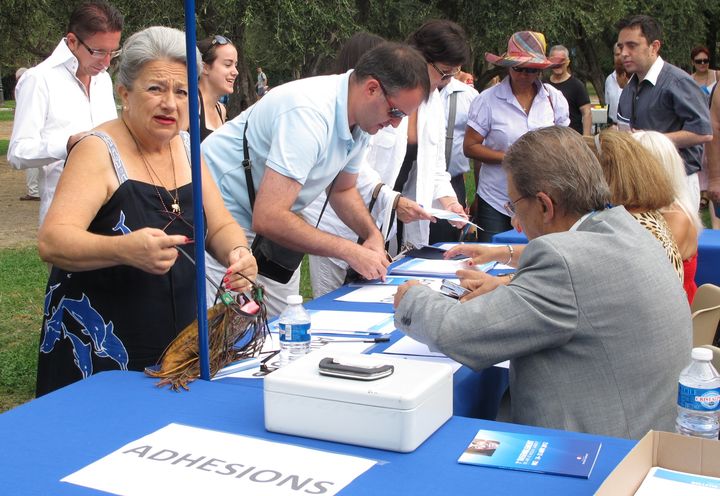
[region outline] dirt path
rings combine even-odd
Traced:
[[[36,241],[39,206],[39,202],[29,201],[20,201],[18,198],[26,194],[25,185],[25,173],[14,169],[8,162],[5,155],[0,155],[0,249],[11,247],[24,247],[34,245]],[[12,122],[0,122],[0,139],[9,139],[12,128]]]

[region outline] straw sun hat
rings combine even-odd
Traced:
[[[549,58],[545,56],[546,44],[545,38],[542,33],[527,31],[521,31],[513,34],[509,39],[506,53],[500,56],[489,53],[485,53],[485,59],[492,64],[505,67],[514,67],[518,66],[530,68],[543,69],[557,67],[563,64],[565,60],[564,57],[551,57]]]

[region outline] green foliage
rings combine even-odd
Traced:
[[[0,273],[0,306],[2,313],[0,320],[0,412],[32,398],[34,394],[39,336],[43,312],[43,296],[48,274],[46,265],[39,259],[36,247],[0,250],[0,266],[4,268]]]
[[[0,156],[3,156],[7,154],[7,152],[9,144],[9,140],[7,139],[0,139]]]
[[[306,254],[301,264],[301,274],[300,289],[300,293],[303,297],[304,301],[308,301],[313,299],[312,289],[309,270],[309,258]]]
[[[250,2],[244,20],[248,42],[246,46],[248,57],[263,67],[273,67],[277,73],[289,72],[289,77],[296,78],[317,73],[320,65],[324,59],[336,52],[341,41],[347,38],[360,27],[354,22],[357,12],[353,3],[348,0],[321,0],[310,2],[300,2],[293,0],[271,0],[263,3]]]

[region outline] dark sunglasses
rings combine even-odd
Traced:
[[[401,110],[393,106],[389,100],[387,95],[388,93],[384,87],[381,81],[376,77],[375,77],[385,98],[387,102],[390,107],[388,111],[389,116],[396,119],[406,118],[407,114]]]
[[[519,73],[537,74],[537,73],[541,72],[541,69],[524,67],[518,67],[514,66],[513,65],[512,70]]]
[[[451,78],[456,75],[460,72],[460,68],[455,71],[451,73],[446,73],[437,66],[434,62],[430,62],[430,63],[435,70],[440,74],[441,78],[441,80],[446,80]]]
[[[229,43],[231,43],[229,39],[221,35],[215,35],[212,41],[210,46],[231,44]]]
[[[694,62],[696,64],[704,65],[709,63],[709,59],[695,59]]]

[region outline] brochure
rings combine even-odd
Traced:
[[[635,493],[635,496],[672,496],[681,494],[684,496],[717,496],[720,492],[720,478],[706,476],[670,470],[658,467],[653,467],[649,471],[642,484]]]
[[[588,478],[596,462],[602,443],[571,434],[561,436],[545,435],[538,435],[484,430],[480,430],[459,459],[460,463],[549,474]]]

